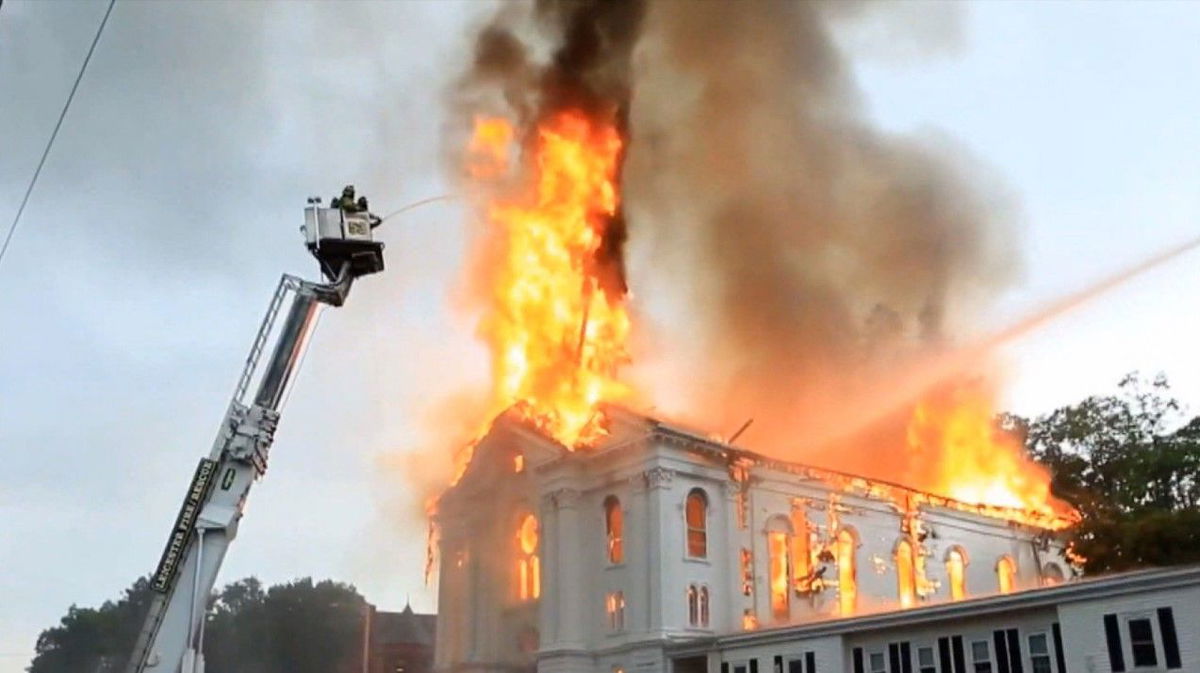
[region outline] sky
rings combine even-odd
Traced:
[[[338,3],[260,2],[155,3],[119,0],[0,271],[0,558],[0,673],[23,671],[39,631],[54,624],[70,605],[99,605],[154,567],[198,456],[206,454],[279,273],[316,276],[297,233],[305,198],[355,183],[381,213],[450,190],[439,144],[445,90],[467,56],[470,35],[488,10],[487,2]],[[1190,3],[991,3],[970,4],[954,15],[955,39],[934,51],[868,34],[844,37],[871,120],[895,134],[943,134],[971,153],[1017,203],[1023,265],[1018,280],[988,315],[989,328],[1016,320],[1053,298],[1200,232],[1200,91],[1192,84],[1200,66],[1200,8]],[[462,206],[444,200],[407,213],[378,230],[387,247],[387,272],[360,281],[344,308],[326,311],[286,407],[266,477],[255,488],[220,579],[255,575],[270,583],[308,575],[349,581],[383,609],[435,609],[434,592],[424,585],[425,527],[405,472],[405,453],[432,440],[421,412],[444,394],[485,377],[488,363],[456,305],[455,285],[466,242]],[[1200,272],[1195,254],[1151,272],[1006,348],[1006,408],[1032,415],[1111,389],[1126,371],[1166,372],[1183,401],[1200,410],[1200,313],[1192,309]],[[105,2],[8,2],[0,10],[0,227],[9,224],[101,16]]]

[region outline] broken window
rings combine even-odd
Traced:
[[[998,583],[1000,593],[1005,594],[1011,593],[1014,589],[1016,570],[1016,564],[1010,556],[1003,556],[997,563],[996,569],[997,573]]]
[[[790,616],[790,592],[789,555],[790,547],[789,522],[781,517],[774,517],[768,521],[767,541],[768,553],[768,577],[770,592],[771,616],[777,621],[786,621]]]
[[[838,533],[836,539],[836,558],[838,569],[839,606],[842,615],[847,616],[855,613],[857,605],[856,552],[857,545],[855,535],[850,529],[843,528]]]
[[[604,502],[606,534],[606,550],[608,562],[612,564],[618,564],[623,562],[623,514],[619,500],[614,496],[608,496]]]
[[[537,551],[539,538],[538,523],[536,517],[531,514],[526,514],[521,520],[517,531],[518,555],[517,564],[518,598],[522,601],[537,599],[540,595],[540,565]]]
[[[694,558],[706,558],[707,550],[707,498],[703,490],[697,488],[690,491],[686,499],[685,514],[687,533],[687,555]]]
[[[915,564],[913,544],[907,539],[900,541],[897,546],[895,557],[900,605],[905,608],[910,607],[915,603]]]
[[[966,559],[965,554],[961,548],[957,547],[952,547],[948,552],[946,558],[947,573],[950,589],[951,600],[961,600],[966,596],[965,585],[965,571]]]

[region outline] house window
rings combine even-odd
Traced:
[[[790,545],[789,524],[787,520],[780,517],[774,517],[768,521],[767,543],[768,551],[768,576],[772,617],[777,621],[786,621],[790,616],[790,586],[789,557]]]
[[[790,555],[792,581],[793,589],[798,593],[808,593],[811,589],[811,574],[810,543],[808,527],[804,508],[794,508],[791,515],[792,531]]]
[[[707,552],[707,499],[702,489],[693,489],[688,495],[686,500],[685,515],[687,531],[687,548],[688,556],[695,558],[706,558]]]
[[[523,454],[515,454],[513,457],[514,472],[519,473],[523,472],[525,467],[524,456]]]
[[[606,599],[606,611],[608,619],[609,630],[615,632],[620,631],[624,629],[625,603],[623,592],[620,591],[607,594]]]
[[[886,673],[886,659],[883,652],[873,652],[869,654],[869,667],[870,673]]]
[[[623,514],[619,500],[614,496],[608,496],[604,502],[605,523],[606,531],[606,550],[608,562],[612,564],[619,564],[623,562]]]
[[[980,640],[971,642],[972,661],[974,673],[992,673],[992,667],[989,644],[987,640]]]
[[[1134,667],[1157,667],[1157,655],[1152,625],[1150,618],[1132,618],[1127,623]]]
[[[895,556],[898,584],[898,589],[900,604],[903,608],[911,607],[915,602],[916,595],[915,590],[915,563],[913,546],[909,540],[901,540],[897,546]]]
[[[1064,574],[1062,569],[1057,563],[1047,563],[1043,566],[1042,573],[1042,582],[1043,586],[1055,586],[1063,583],[1064,579]]]
[[[919,673],[937,673],[934,655],[933,647],[924,646],[926,647],[918,647],[917,654]]]
[[[950,588],[951,600],[961,600],[966,596],[965,583],[965,571],[966,559],[965,554],[961,548],[957,547],[952,547],[947,554],[946,561],[947,574]]]
[[[753,558],[751,550],[744,548],[740,549],[740,559],[742,586],[742,595],[747,596],[752,595],[754,578],[753,565]]]
[[[841,615],[853,615],[856,609],[857,600],[856,559],[856,541],[854,533],[850,529],[843,528],[838,532],[836,540],[838,574],[839,604]]]
[[[1007,594],[1012,592],[1015,584],[1016,566],[1012,558],[1008,556],[1004,556],[999,559],[996,568],[999,591],[1003,594]]]
[[[538,598],[540,594],[540,565],[537,553],[539,535],[537,519],[531,514],[527,514],[522,518],[517,531],[517,538],[518,556],[517,563],[518,597],[522,602]]]
[[[687,602],[688,624],[691,626],[698,626],[698,592],[695,585],[689,585],[687,589]]]
[[[1047,635],[1044,633],[1035,633],[1028,636],[1028,641],[1030,660],[1032,667],[1032,673],[1052,673],[1051,660]]]
[[[707,586],[692,584],[687,587],[687,599],[688,625],[694,627],[709,627],[709,591]]]

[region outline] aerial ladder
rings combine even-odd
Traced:
[[[294,377],[322,305],[342,306],[355,279],[384,270],[381,242],[373,241],[373,230],[381,221],[362,207],[323,207],[319,199],[309,198],[302,229],[308,248],[318,261],[324,282],[312,282],[286,274],[282,277],[254,341],[209,455],[200,459],[151,582],[152,600],[127,668],[127,673],[204,673],[203,640],[208,599],[224,557],[236,533],[246,499],[254,482],[264,475],[285,392]],[[265,363],[260,362],[273,336],[274,340]],[[249,391],[256,382],[252,398]]]

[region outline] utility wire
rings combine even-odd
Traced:
[[[115,4],[115,0],[110,0],[108,6],[71,89],[51,135],[39,161],[3,243],[0,247],[0,264],[3,259],[36,183],[52,147],[95,49]]]

